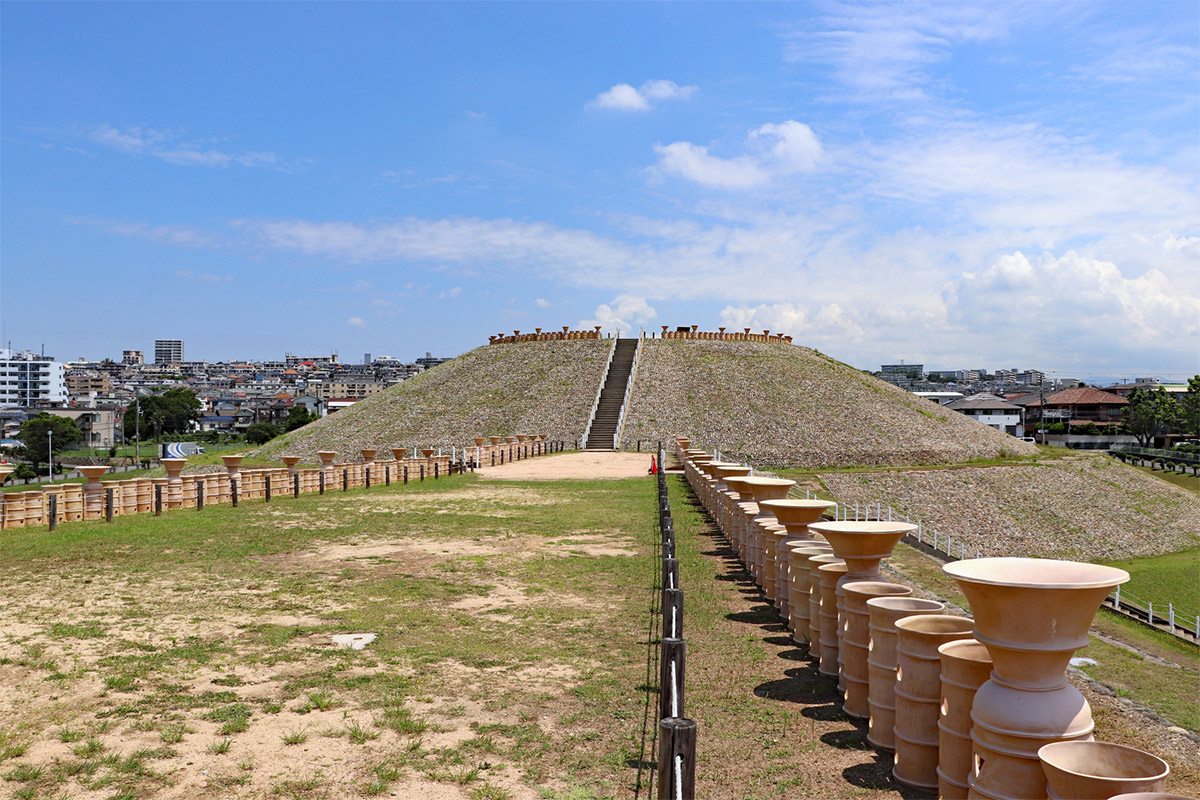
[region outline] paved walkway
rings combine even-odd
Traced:
[[[585,451],[535,457],[494,467],[486,467],[476,471],[486,480],[542,480],[622,478],[648,475],[652,453]]]

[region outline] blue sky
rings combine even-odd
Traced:
[[[940,368],[1038,367],[1070,375],[1188,375],[1200,369],[1200,9],[1197,3],[670,4],[576,3],[5,3],[0,8],[0,310],[6,339],[65,359],[115,357],[124,349],[152,350],[154,338],[184,338],[189,359],[280,358],[286,353],[457,354],[502,331],[600,324],[612,331],[685,324],[772,329],[864,369],[903,359]]]

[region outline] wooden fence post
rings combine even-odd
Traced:
[[[271,477],[268,473],[265,477],[265,502],[270,504],[272,495],[272,486]]]
[[[300,477],[299,473],[293,473],[293,493],[294,499],[299,499],[300,495]]]
[[[157,517],[162,515],[162,485],[155,485],[154,515]]]
[[[233,508],[237,508],[239,505],[239,496],[240,492],[239,488],[240,484],[240,480],[231,480],[230,484],[231,492],[231,504]]]
[[[48,523],[50,531],[55,531],[57,527],[57,494],[51,494],[48,499],[48,512],[49,516]]]
[[[204,505],[204,495],[205,481],[196,481],[197,497],[197,510],[202,512]]]
[[[114,496],[112,488],[105,488],[105,516],[106,522],[112,523],[113,519],[113,498]]]
[[[659,715],[660,719],[684,715],[684,700],[686,641],[677,638],[663,637],[661,641],[660,690]]]
[[[695,766],[697,723],[688,718],[669,718],[660,720],[659,727],[658,781],[658,800],[675,800],[678,796],[688,800],[695,800]]]

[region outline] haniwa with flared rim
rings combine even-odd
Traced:
[[[991,678],[976,692],[972,712],[973,766],[969,781],[971,797],[999,800],[1045,796],[1046,781],[1037,752],[1049,743],[1090,739],[1094,725],[1087,701],[1067,680],[1065,671],[1072,653],[1088,643],[1088,629],[1096,611],[1112,588],[1129,580],[1128,572],[1113,567],[1069,561],[1023,558],[984,558],[949,563],[942,569],[954,578],[967,598],[976,622],[975,637],[986,646],[995,664]]]
[[[844,668],[844,694],[843,711],[852,718],[869,719],[868,691],[869,687],[868,659],[870,640],[869,611],[867,601],[875,597],[906,597],[912,594],[912,588],[900,584],[878,581],[854,581],[841,585],[844,601],[844,622],[840,651]]]
[[[1134,748],[1111,743],[1090,741],[1055,742],[1043,747],[1037,752],[1048,782],[1047,795],[1050,800],[1090,800],[1094,798],[1106,798],[1118,793],[1157,791],[1164,789],[1170,769],[1166,762],[1154,755]]]

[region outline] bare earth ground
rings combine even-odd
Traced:
[[[601,478],[624,478],[648,475],[652,453],[640,453],[596,451],[583,451],[529,459],[481,469],[476,473],[489,480],[585,480]]]
[[[105,523],[64,524],[52,538],[46,531],[7,531],[0,539],[0,798],[77,798],[81,800],[395,797],[440,800],[586,800],[646,797],[653,743],[646,737],[646,703],[657,699],[648,648],[656,637],[649,612],[656,569],[653,490],[647,454],[580,453],[530,459],[487,474],[305,498]],[[841,715],[830,682],[814,671],[676,477],[671,479],[687,609],[688,668],[686,714],[700,721],[698,798],[714,799],[919,797],[890,782],[890,761],[865,747],[865,730]],[[1093,697],[1099,736],[1160,752],[1174,767],[1170,789],[1194,794],[1200,787],[1198,750],[1109,698]],[[361,651],[337,649],[332,634],[377,633],[380,637]],[[526,469],[536,484],[498,480]],[[589,480],[624,470],[636,480]]]

